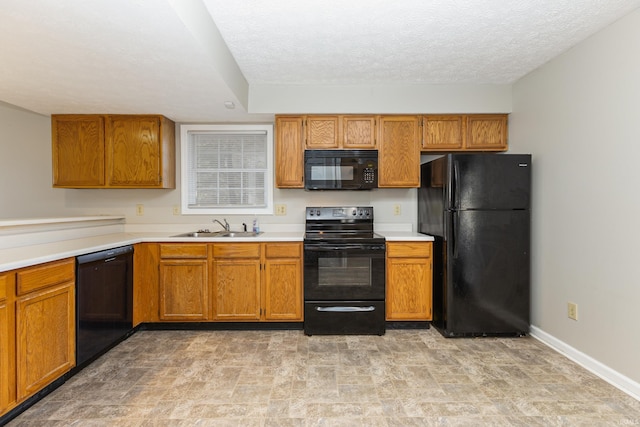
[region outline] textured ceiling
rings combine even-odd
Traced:
[[[400,0],[393,2],[378,0],[271,0],[265,1],[233,0],[0,0],[0,100],[41,114],[106,112],[115,113],[160,113],[181,122],[261,119],[265,116],[246,114],[246,97],[238,87],[266,84],[294,85],[416,83],[509,84],[639,6],[640,0],[484,0]],[[224,109],[223,101],[232,100],[238,107],[234,110]]]
[[[246,1],[204,0],[214,20],[248,81],[252,83],[346,84],[369,83],[437,83],[510,84],[640,4],[632,0],[413,0],[409,1],[367,0],[322,0],[301,2],[296,0]]]

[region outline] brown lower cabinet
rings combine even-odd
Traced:
[[[160,291],[159,316],[160,320],[194,320],[203,321],[209,319],[208,288],[208,249],[207,244],[162,244],[160,248],[159,281]]]
[[[69,258],[62,260],[11,271],[0,274],[0,380],[0,414],[6,413],[70,370],[75,366],[75,259]]]
[[[226,243],[143,243],[136,246],[134,265],[134,325],[144,322],[200,321],[280,321],[299,322],[303,320],[302,273],[302,244],[298,242],[230,242]]]
[[[248,321],[257,321],[261,319],[262,310],[261,297],[261,272],[262,268],[261,257],[261,243],[230,243],[226,244],[213,245],[213,302],[214,320]]]
[[[386,319],[390,321],[428,321],[432,319],[432,242],[420,242],[409,241],[405,242],[387,242],[387,258],[386,273],[387,277],[386,290]]]
[[[264,301],[263,316],[266,321],[302,321],[303,315],[302,255],[302,245],[298,243],[270,243],[265,245],[265,257],[263,273],[264,279]]]
[[[11,289],[14,288],[15,279],[14,281],[15,274],[8,273],[0,274],[0,414],[4,413],[11,407],[15,405],[16,398],[15,385],[15,317],[14,310],[10,308],[14,305],[9,301],[11,294]]]

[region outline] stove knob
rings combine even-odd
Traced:
[[[355,208],[352,213],[352,215],[356,216],[357,215],[357,211]]]
[[[320,209],[316,210],[316,215],[319,216],[320,216],[320,210],[318,210]]]

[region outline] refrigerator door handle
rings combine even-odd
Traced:
[[[453,211],[452,214],[451,238],[452,250],[452,255],[454,259],[458,257],[458,246],[457,237],[459,226],[459,215],[458,211]]]
[[[456,159],[453,163],[453,175],[451,185],[451,194],[450,207],[453,209],[459,209],[458,202],[458,189],[457,187],[460,180],[459,163]]]

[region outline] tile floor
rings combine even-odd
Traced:
[[[386,336],[306,336],[300,331],[140,331],[86,368],[44,399],[12,421],[9,426],[401,426],[640,426],[640,403],[532,338],[509,338],[443,339],[435,329],[422,330],[388,330]]]

